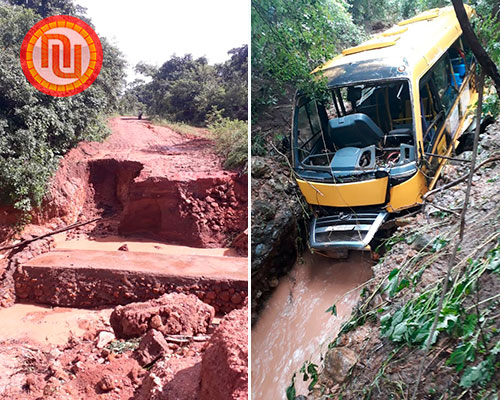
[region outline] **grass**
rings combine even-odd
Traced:
[[[212,137],[215,142],[216,151],[225,159],[224,167],[228,169],[240,169],[246,172],[248,167],[248,126],[246,121],[227,119],[220,116],[208,125],[211,133]]]
[[[178,133],[185,135],[193,136],[197,137],[201,136],[199,128],[190,125],[182,122],[175,122],[164,119],[157,118],[153,118],[152,123],[156,125],[167,127],[173,130]]]

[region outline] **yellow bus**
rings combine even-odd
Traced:
[[[433,188],[448,157],[453,155],[459,139],[469,132],[474,125],[474,107],[477,101],[474,57],[462,38],[462,31],[452,7],[430,10],[398,24],[358,46],[344,50],[341,54],[313,71],[327,81],[328,95],[322,101],[312,100],[300,93],[296,94],[291,142],[293,165],[297,183],[305,199],[314,212],[310,232],[310,247],[317,252],[327,253],[351,249],[368,250],[375,234],[397,216],[420,205],[424,194]],[[470,17],[473,10],[466,5]]]

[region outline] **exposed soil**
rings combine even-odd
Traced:
[[[0,398],[17,399],[154,399],[198,399],[200,395],[201,362],[206,343],[216,327],[219,317],[235,309],[246,309],[248,288],[246,249],[247,225],[247,178],[238,173],[224,170],[209,138],[202,132],[194,137],[179,134],[169,129],[131,118],[120,117],[110,120],[112,135],[102,143],[81,143],[62,159],[42,206],[31,214],[31,223],[19,230],[23,221],[20,214],[7,207],[0,208],[0,246],[30,239],[78,222],[91,222],[50,237],[0,253],[0,306],[7,307],[17,302],[49,305],[56,308],[37,311],[37,305],[15,304],[13,308],[0,311],[9,322],[4,336],[0,336],[0,364],[4,371],[0,384]],[[157,299],[162,295],[175,297],[175,306],[154,314],[149,303],[134,303],[140,314],[139,320],[149,313],[152,324],[124,336],[128,339],[117,339],[108,319],[114,306]],[[200,317],[208,331],[198,340],[193,339],[199,330],[173,332],[165,327],[200,323]],[[184,310],[175,296],[186,296],[199,305]],[[135,351],[142,337],[152,342]],[[142,354],[160,348],[160,355]]]

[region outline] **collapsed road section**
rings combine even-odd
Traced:
[[[0,307],[0,318],[8,318],[9,336],[0,335],[0,366],[16,379],[0,380],[0,396],[16,399],[57,398],[72,399],[152,399],[177,398],[181,400],[211,398],[216,394],[221,398],[245,398],[247,394],[247,304],[248,288],[247,265],[247,177],[238,172],[224,170],[207,133],[202,130],[195,136],[183,135],[145,121],[120,117],[110,120],[112,135],[103,143],[81,143],[65,156],[50,184],[49,192],[40,208],[32,213],[30,222],[19,235],[12,228],[19,216],[13,209],[0,209],[1,242],[20,246],[0,252],[0,303],[2,307],[13,306],[7,314]],[[123,338],[112,321],[123,307],[130,307],[141,330]],[[223,366],[231,377],[231,386],[216,383],[210,374]],[[204,320],[202,329],[190,330],[189,325],[200,318]],[[38,329],[48,333],[44,339],[29,332]],[[72,315],[72,309],[76,317],[58,318],[56,314]],[[42,235],[49,235],[41,240],[33,240]],[[65,334],[68,343],[60,344]]]

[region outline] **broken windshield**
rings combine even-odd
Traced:
[[[331,89],[330,96],[326,101],[318,102],[302,97],[298,100],[296,112],[296,125],[294,143],[296,161],[304,167],[325,167],[329,169],[338,164],[347,168],[362,169],[394,165],[408,160],[409,148],[413,146],[413,122],[411,102],[408,80],[387,82],[359,84]],[[352,158],[344,162],[331,164],[339,150],[343,157]],[[363,151],[341,150],[346,148],[363,149]]]

